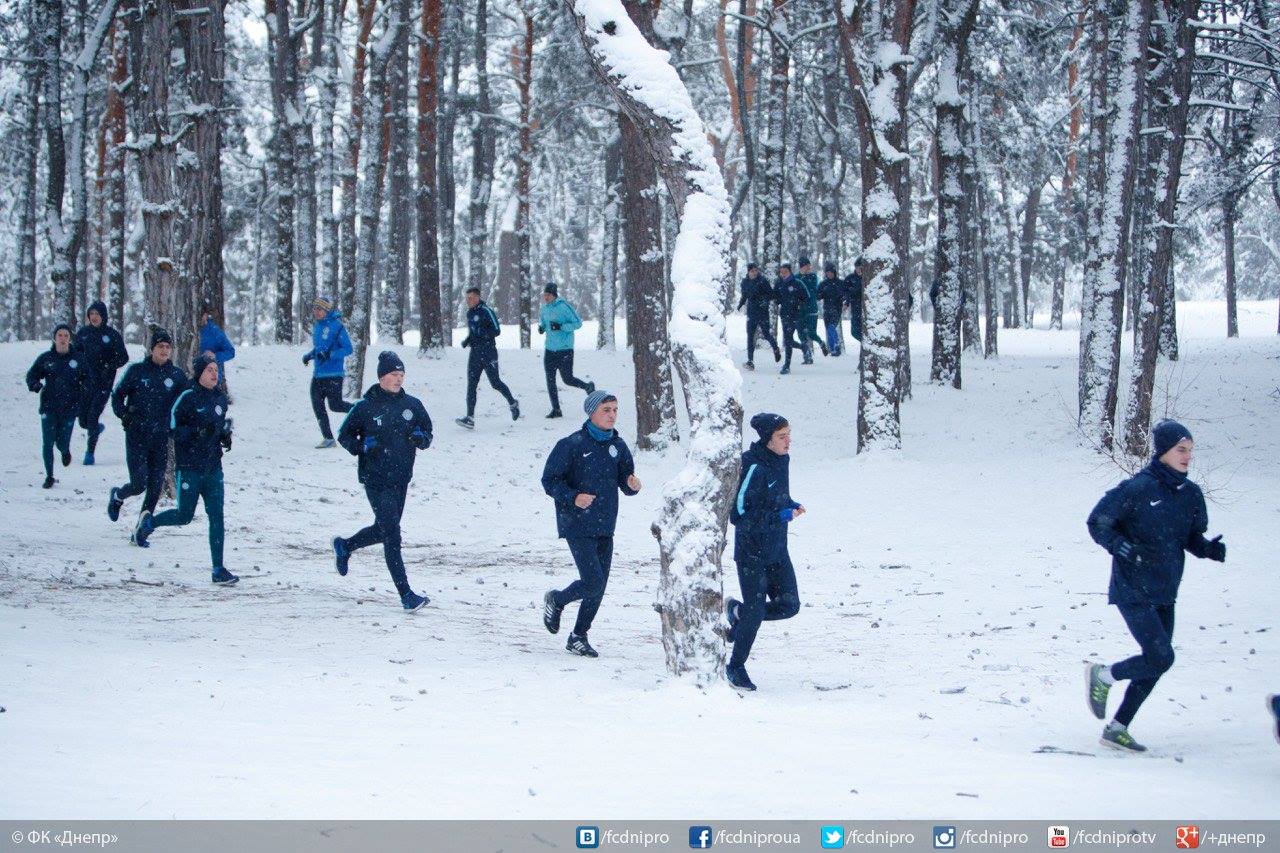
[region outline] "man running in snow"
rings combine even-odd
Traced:
[[[118,369],[128,363],[129,356],[120,332],[107,324],[107,307],[101,300],[91,303],[86,313],[86,324],[76,332],[73,347],[79,351],[87,372],[88,382],[79,416],[80,425],[87,433],[87,448],[83,461],[85,465],[94,465],[96,447],[99,437],[105,429],[101,416],[110,398]]]
[[[199,346],[202,353],[217,362],[219,376],[219,386],[223,392],[227,393],[227,385],[225,363],[235,358],[236,350],[222,328],[214,321],[213,307],[206,303],[201,308],[199,335]]]
[[[799,326],[800,340],[805,343],[816,343],[825,357],[831,354],[817,331],[819,315],[819,284],[817,276],[812,270],[810,259],[803,256],[799,258],[800,272],[796,277],[804,287],[806,296],[801,322]],[[807,363],[812,363],[810,348],[810,359]]]
[[[482,374],[487,377],[492,387],[506,399],[514,421],[520,417],[519,405],[508,386],[500,379],[496,338],[501,333],[501,327],[495,312],[481,299],[479,289],[473,287],[466,290],[468,334],[461,343],[462,347],[471,349],[468,360],[467,413],[465,417],[455,419],[456,423],[468,429],[475,429],[474,417],[479,379]]]
[[[322,434],[322,440],[316,449],[333,448],[335,443],[325,406],[326,401],[333,412],[348,413],[353,406],[342,398],[345,358],[353,353],[352,343],[330,296],[318,296],[313,303],[313,349],[303,356],[304,365],[314,362],[310,393],[314,413]]]
[[[796,336],[804,319],[805,306],[809,303],[809,293],[799,279],[791,274],[791,264],[785,262],[778,265],[778,278],[773,285],[774,296],[778,301],[778,318],[782,320],[782,350],[784,354],[782,361],[782,368],[779,373],[786,374],[791,372],[791,351],[798,348],[803,355],[805,364],[813,364],[813,349],[803,337],[797,341]]]
[[[773,353],[775,362],[781,362],[782,355],[772,333],[770,318],[770,303],[776,298],[771,284],[760,272],[757,263],[748,263],[746,276],[740,282],[740,299],[737,309],[742,310],[745,305],[747,312],[747,360],[744,366],[749,370],[755,370],[754,355],[757,334],[761,336],[769,345]]]
[[[791,498],[789,491],[789,454],[791,431],[788,421],[779,414],[761,413],[751,418],[750,425],[760,436],[742,456],[740,480],[730,519],[735,528],[734,557],[737,564],[742,600],[728,599],[726,610],[733,649],[725,674],[733,686],[750,691],[757,689],[744,668],[761,622],[789,619],[799,612],[798,588],[787,545],[787,525],[805,513],[805,508]]]
[[[145,493],[142,512],[134,532],[135,545],[143,521],[154,512],[164,482],[168,458],[170,421],[173,404],[188,385],[187,374],[171,363],[172,339],[166,330],[153,329],[148,356],[128,368],[112,395],[112,407],[125,432],[126,458],[130,479],[127,484],[110,489],[108,515],[113,522],[118,520],[124,501],[129,497]]]
[[[847,294],[844,283],[839,279],[836,267],[828,263],[824,270],[824,279],[819,286],[819,297],[822,302],[824,322],[830,356],[837,357],[842,355],[840,322]]]
[[[863,265],[863,257],[858,257],[855,262],[854,271],[843,280],[846,286],[846,299],[851,309],[850,333],[852,338],[860,342],[862,338],[862,327],[863,279],[862,275]]]
[[[39,409],[42,437],[42,457],[46,474],[42,487],[50,490],[56,481],[53,476],[53,451],[55,444],[60,451],[63,467],[69,466],[71,461],[70,443],[77,413],[82,409],[84,395],[89,391],[90,377],[81,353],[72,349],[72,330],[68,324],[60,324],[55,328],[51,347],[37,357],[26,375],[26,384],[31,392],[40,394]]]
[[[221,460],[224,450],[230,451],[232,444],[232,421],[227,418],[228,398],[218,387],[219,375],[217,361],[202,353],[193,359],[193,385],[181,393],[171,409],[169,426],[172,431],[175,451],[175,483],[178,505],[156,515],[145,514],[135,535],[136,544],[147,548],[149,537],[156,529],[169,526],[185,526],[193,520],[197,502],[203,501],[208,524],[208,539],[211,558],[211,580],[215,585],[228,586],[236,584],[240,578],[226,569],[223,562],[224,540],[224,481]]]
[[[1184,552],[1224,563],[1227,549],[1220,535],[1209,541],[1203,536],[1209,524],[1202,490],[1187,477],[1193,453],[1193,438],[1184,425],[1165,419],[1153,428],[1154,456],[1141,472],[1107,492],[1090,513],[1087,524],[1092,538],[1113,556],[1108,598],[1117,608],[1140,647],[1142,653],[1108,667],[1097,663],[1086,666],[1087,697],[1091,711],[1099,719],[1105,719],[1109,688],[1117,681],[1130,681],[1123,700],[1112,721],[1103,730],[1101,741],[1104,746],[1136,752],[1147,751],[1128,733],[1128,726],[1163,674],[1170,669],[1174,661],[1172,638],[1176,598],[1184,567]]]
[[[565,648],[571,653],[594,658],[599,656],[586,638],[605,592],[613,554],[613,540],[618,510],[618,492],[633,496],[641,490],[641,483],[634,473],[634,461],[628,446],[614,428],[618,411],[617,397],[599,389],[587,396],[584,406],[588,419],[580,430],[558,441],[547,460],[541,480],[544,490],[555,502],[558,537],[566,539],[581,578],[564,589],[548,591],[544,597],[544,625],[552,635],[559,632],[562,609],[571,602],[580,601],[576,622]]]
[[[544,357],[544,367],[548,392],[552,408],[547,418],[562,418],[556,384],[556,374],[558,371],[566,385],[582,389],[589,395],[596,389],[593,382],[580,380],[573,375],[574,351],[574,331],[582,327],[582,321],[569,303],[559,297],[556,283],[548,283],[544,288],[543,299],[538,328],[539,334],[546,334]]]
[[[401,521],[418,449],[426,450],[432,442],[432,423],[422,403],[402,390],[406,370],[400,358],[392,351],[383,351],[378,358],[378,380],[353,407],[340,427],[338,441],[351,454],[358,457],[358,476],[375,516],[375,521],[348,539],[336,536],[332,541],[338,574],[347,576],[350,556],[355,550],[382,543],[387,567],[405,610],[415,612],[429,602],[428,597],[418,595],[410,588],[401,552]]]

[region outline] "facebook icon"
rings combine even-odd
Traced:
[[[706,849],[712,847],[714,838],[712,827],[708,826],[691,826],[689,829],[689,846],[694,849]]]

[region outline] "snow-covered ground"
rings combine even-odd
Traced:
[[[548,422],[539,353],[504,351],[502,369],[528,416],[515,424],[483,382],[476,432],[456,428],[463,401],[463,350],[436,361],[409,360],[408,390],[422,397],[436,422],[436,444],[419,458],[404,524],[410,579],[433,603],[415,616],[400,612],[378,548],[359,553],[347,579],[333,572],[328,538],[363,527],[371,516],[344,451],[317,451],[301,347],[243,347],[230,369],[238,442],[226,459],[228,567],[244,578],[233,590],[209,585],[203,512],[188,529],[159,531],[145,552],[127,542],[138,499],[115,526],[104,515],[108,485],[126,480],[120,427],[110,416],[95,468],[81,468],[82,431],[56,489],[42,492],[36,402],[20,379],[42,345],[0,345],[0,503],[6,530],[0,552],[0,818],[453,818],[906,817],[1273,818],[1280,793],[1280,748],[1269,738],[1262,695],[1280,688],[1276,541],[1280,528],[1280,344],[1274,301],[1241,305],[1241,339],[1227,341],[1221,303],[1180,304],[1183,360],[1161,369],[1157,406],[1187,422],[1198,440],[1193,475],[1210,494],[1210,534],[1226,534],[1228,563],[1190,562],[1179,605],[1176,662],[1132,727],[1152,753],[1125,757],[1101,749],[1083,698],[1082,662],[1118,660],[1136,648],[1105,596],[1108,558],[1089,540],[1083,520],[1096,499],[1122,472],[1080,446],[1073,423],[1078,332],[1001,331],[999,360],[965,359],[963,392],[927,385],[929,326],[913,326],[915,397],[903,407],[904,451],[856,456],[855,356],[824,360],[780,378],[771,364],[745,377],[746,409],[781,411],[794,423],[792,492],[810,511],[791,530],[803,607],[795,620],[764,625],[749,668],[761,691],[699,693],[666,677],[656,615],[657,547],[648,531],[663,480],[678,468],[678,454],[637,456],[644,493],[623,501],[613,579],[592,635],[600,660],[573,658],[540,626],[540,596],[576,576],[537,480],[548,448],[579,421]],[[578,369],[625,401],[620,428],[634,437],[632,373],[627,355],[579,349]],[[741,359],[742,317],[732,318],[732,344]],[[562,390],[566,412],[578,411],[579,391]],[[737,594],[731,561],[725,590]]]

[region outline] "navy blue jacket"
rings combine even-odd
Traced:
[[[1184,550],[1205,558],[1207,512],[1202,492],[1193,481],[1156,460],[1134,476],[1108,491],[1090,513],[1087,524],[1092,538],[1114,556],[1108,595],[1110,603],[1166,605],[1175,603],[1184,567]],[[1139,547],[1143,554],[1141,566],[1116,556],[1116,548],[1125,540]]]
[[[560,440],[547,458],[541,480],[544,490],[555,502],[558,537],[562,538],[609,537],[614,535],[618,510],[618,490],[628,495],[637,494],[625,483],[635,470],[633,458],[627,445],[615,429],[610,438],[602,441],[592,437],[585,422],[580,430]],[[595,500],[585,510],[576,506],[575,499],[581,493],[594,494]]]
[[[172,407],[169,426],[173,433],[175,454],[175,469],[208,473],[221,470],[222,447],[221,442],[228,405],[227,396],[217,389],[206,389],[197,382],[194,387],[183,390]]]
[[[844,282],[839,279],[828,279],[824,278],[818,287],[818,296],[822,300],[824,320],[838,322],[842,315],[844,305],[847,299],[848,293]]]
[[[768,449],[762,441],[755,441],[742,456],[739,484],[729,521],[735,526],[734,558],[739,564],[767,565],[788,559],[787,542],[787,521],[782,518],[783,510],[793,510],[801,506],[791,498],[789,491],[789,456],[779,455]]]
[[[792,276],[784,281],[780,278],[775,281],[773,289],[779,303],[781,316],[788,319],[793,319],[797,318],[806,312],[808,307],[809,295],[807,288],[796,276]]]
[[[358,458],[358,481],[371,488],[385,488],[402,487],[412,480],[417,450],[429,447],[433,434],[431,421],[422,403],[404,391],[391,394],[375,383],[348,413],[339,430],[338,440],[347,451]],[[420,448],[411,436],[415,429],[421,430],[425,437],[425,442]],[[365,451],[366,437],[374,439],[374,446]]]
[[[82,354],[73,348],[60,355],[52,345],[49,351],[39,354],[26,375],[26,382],[30,391],[40,393],[39,414],[67,418],[77,415],[90,380]]]
[[[111,396],[113,411],[125,427],[129,438],[140,439],[167,436],[174,403],[189,384],[187,375],[170,361],[158,366],[147,356],[129,366]]]
[[[86,324],[75,333],[73,346],[82,353],[84,362],[90,373],[90,379],[100,386],[112,386],[117,370],[128,363],[129,356],[120,332],[104,323],[97,327]],[[100,309],[100,316],[106,317],[105,305],[99,302],[90,307]]]
[[[770,303],[774,298],[773,286],[762,274],[754,279],[748,276],[743,278],[740,283],[740,291],[741,295],[738,307],[739,311],[746,306],[748,318],[763,319],[768,318]]]
[[[501,332],[501,327],[495,312],[482,299],[474,308],[470,308],[467,313],[468,334],[462,343],[470,349],[470,360],[489,360],[497,357],[496,338]]]

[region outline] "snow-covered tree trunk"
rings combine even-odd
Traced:
[[[996,284],[991,269],[991,253],[988,249],[989,244],[987,230],[989,204],[985,187],[975,180],[970,196],[974,222],[971,234],[974,264],[973,269],[975,280],[971,286],[967,285],[965,291],[967,299],[964,313],[965,317],[976,317],[978,292],[977,285],[981,282],[985,329],[981,344],[972,348],[982,352],[985,359],[998,357],[999,301]]]
[[[415,194],[416,218],[416,279],[419,307],[420,354],[436,357],[442,356],[445,340],[443,329],[436,194],[440,80],[440,55],[442,28],[442,0],[422,0],[418,49],[416,149],[417,184]]]
[[[140,118],[135,134],[142,198],[145,256],[144,269],[145,297],[145,321],[167,327],[177,342],[187,325],[174,326],[179,319],[174,298],[179,280],[174,251],[174,228],[179,209],[173,178],[176,142],[170,133],[168,72],[171,60],[173,9],[170,3],[147,3],[141,4],[142,20],[140,73],[137,82],[141,93],[139,106]]]
[[[441,43],[448,51],[450,70],[450,83],[442,100],[438,133],[438,221],[443,308],[442,317],[442,329],[446,345],[451,344],[459,304],[458,291],[460,282],[456,273],[456,188],[454,156],[454,139],[457,122],[462,48],[461,33],[461,3],[450,2],[446,11],[446,36]]]
[[[183,137],[182,158],[189,163],[182,170],[182,194],[187,210],[187,231],[183,245],[184,310],[193,329],[198,325],[198,305],[209,303],[217,322],[224,322],[223,305],[224,251],[223,193],[221,164],[223,91],[225,74],[225,40],[222,1],[184,0],[185,6],[179,22],[184,34],[187,85],[191,104],[185,113],[191,128]]]
[[[379,316],[380,335],[403,344],[406,308],[409,297],[409,252],[412,235],[413,199],[408,167],[409,151],[408,90],[408,28],[405,33],[398,42],[389,64],[387,86],[386,119],[389,124],[389,155],[387,184],[388,204],[388,219],[385,286],[383,309]]]
[[[1086,7],[1077,13],[1076,24],[1068,49],[1069,59],[1067,65],[1067,95],[1070,105],[1064,174],[1057,200],[1057,206],[1061,241],[1066,239],[1074,219],[1073,192],[1078,164],[1078,144],[1083,118],[1083,98],[1079,89],[1079,73],[1080,65],[1077,50],[1084,33],[1084,26],[1088,12]],[[1067,269],[1067,252],[1057,251],[1051,299],[1050,329],[1061,330],[1063,318]]]
[[[127,116],[124,89],[130,78],[130,63],[128,39],[129,18],[137,13],[133,2],[124,2],[119,5],[110,35],[110,51],[107,64],[106,104],[103,118],[105,137],[104,156],[104,205],[106,214],[104,255],[107,285],[107,303],[112,322],[119,330],[124,328],[124,308],[126,300],[125,256],[127,189],[125,167],[126,162]]]
[[[901,398],[899,294],[903,291],[907,248],[902,244],[901,201],[902,177],[909,155],[906,150],[906,68],[915,60],[908,52],[914,21],[914,0],[887,0],[859,5],[842,0],[835,3],[841,51],[851,88],[859,131],[862,183],[862,227],[864,270],[864,316],[858,401],[858,451],[901,447],[899,409]]]
[[[368,61],[367,118],[363,125],[359,159],[364,165],[365,174],[359,184],[359,236],[356,255],[356,285],[348,331],[353,345],[353,357],[348,360],[344,387],[347,398],[361,397],[367,351],[370,341],[372,296],[378,273],[378,236],[383,198],[383,183],[388,153],[384,140],[385,124],[379,119],[383,114],[387,92],[386,81],[389,63],[400,41],[402,28],[406,26],[407,0],[392,0],[385,29],[371,49]]]
[[[1144,180],[1159,193],[1150,234],[1145,277],[1133,283],[1138,292],[1132,365],[1124,431],[1124,449],[1133,456],[1145,455],[1148,449],[1155,374],[1160,341],[1160,326],[1173,260],[1173,225],[1177,220],[1177,203],[1186,137],[1192,77],[1196,51],[1196,22],[1201,0],[1160,0],[1158,20],[1153,30],[1160,55],[1152,81],[1149,126],[1164,128],[1163,132],[1148,134]]]
[[[1045,177],[1037,162],[1028,186],[1026,201],[1024,207],[1019,244],[1019,267],[1021,290],[1021,302],[1024,312],[1024,325],[1028,328],[1034,327],[1034,310],[1031,296],[1032,273],[1035,261],[1035,245],[1039,212]]]
[[[33,0],[36,4],[37,44],[42,83],[42,111],[47,162],[46,193],[43,220],[49,251],[49,278],[53,293],[53,316],[57,322],[76,323],[73,300],[73,271],[69,254],[69,234],[64,224],[62,211],[67,181],[67,156],[62,117],[62,96],[63,0]]]
[[[765,114],[764,137],[760,144],[763,155],[761,185],[757,193],[761,211],[761,275],[772,278],[783,258],[783,226],[787,122],[786,117],[790,77],[789,72],[790,54],[784,39],[787,35],[787,23],[784,11],[788,0],[770,0],[771,4],[767,17],[768,26],[778,36],[770,39],[770,69],[764,104]]]
[[[365,93],[365,75],[368,58],[368,44],[372,29],[377,0],[356,0],[357,31],[351,64],[350,111],[346,128],[346,154],[341,176],[340,239],[341,285],[340,300],[349,318],[355,314],[356,287],[358,182],[366,103]],[[354,381],[357,391],[362,391],[361,380],[358,376]]]
[[[621,212],[621,147],[620,136],[616,133],[610,137],[604,151],[605,194],[603,216],[603,243],[601,259],[601,276],[598,321],[597,348],[611,350],[616,349],[615,319],[617,308],[618,282],[618,258]]]
[[[1145,95],[1146,59],[1152,0],[1135,0],[1129,3],[1112,0],[1095,5],[1092,59],[1095,64],[1092,79],[1090,153],[1088,189],[1089,227],[1082,306],[1079,376],[1079,423],[1084,435],[1102,449],[1111,450],[1114,438],[1124,289],[1128,255],[1128,229],[1130,224],[1141,104]],[[1123,22],[1118,44],[1115,81],[1111,81],[1110,33],[1113,16]]]
[[[741,376],[732,363],[719,306],[728,281],[729,205],[723,179],[688,91],[663,52],[651,47],[618,0],[564,0],[572,6],[584,44],[599,78],[608,85],[622,109],[631,117],[672,198],[681,225],[673,253],[673,310],[670,329],[674,358],[681,377],[690,424],[689,451],[684,469],[664,489],[662,512],[653,529],[659,541],[662,567],[658,601],[668,671],[692,676],[701,687],[721,679],[725,646],[717,627],[722,618],[723,586],[721,562],[729,504],[736,483],[741,442]]]
[[[34,2],[26,8],[24,17],[28,26],[27,52],[34,59],[23,66],[23,78],[19,175],[22,181],[18,201],[19,211],[15,253],[17,259],[16,306],[13,325],[17,338],[32,339],[39,337],[37,330],[39,303],[36,284],[37,198],[37,166],[40,150],[40,111],[39,102],[44,62],[39,60],[42,48],[39,12]]]
[[[274,175],[276,200],[275,245],[276,294],[274,321],[276,343],[292,342],[294,337],[294,318],[295,222],[297,141],[293,131],[293,115],[296,110],[297,64],[294,40],[291,35],[290,0],[265,0],[265,16],[270,37],[270,51],[271,91],[274,123],[271,144],[275,164]]]
[[[486,283],[489,230],[487,221],[496,154],[487,63],[488,55],[488,0],[476,0],[476,21],[474,51],[476,86],[475,122],[473,130],[468,229],[468,286],[483,289]]]
[[[517,212],[516,222],[518,315],[520,346],[527,349],[531,346],[531,331],[535,284],[532,277],[531,251],[530,183],[533,161],[532,94],[533,72],[534,19],[530,11],[522,7],[524,30],[521,46],[515,51],[515,67],[519,97],[519,122],[516,176]]]
[[[935,278],[938,286],[933,325],[931,380],[958,388],[962,386],[960,328],[962,284],[961,232],[964,227],[966,149],[963,128],[966,97],[961,84],[967,80],[968,40],[975,26],[978,0],[961,0],[943,13],[948,22],[941,35],[945,41],[938,59],[937,70],[938,87],[934,98],[936,146],[938,167],[938,229]]]

